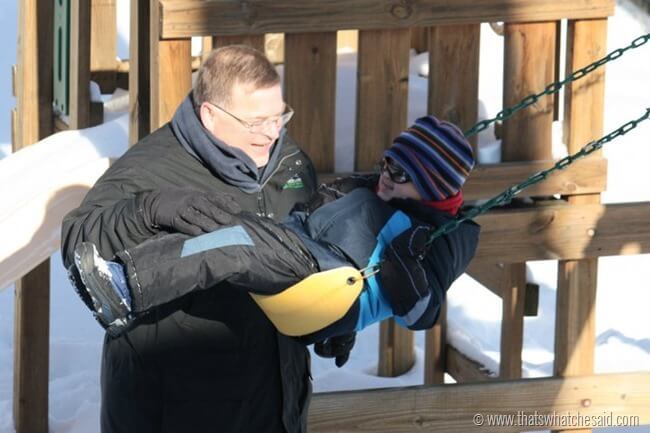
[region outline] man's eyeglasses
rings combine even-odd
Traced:
[[[386,172],[391,180],[392,181],[397,184],[403,184],[407,183],[411,181],[411,179],[407,172],[398,164],[390,158],[383,158],[380,162],[380,169],[381,173]]]
[[[287,104],[285,104],[285,110],[283,114],[279,116],[270,117],[265,119],[253,122],[249,122],[241,119],[218,105],[208,102],[211,105],[235,119],[251,133],[254,134],[264,134],[270,126],[279,129],[285,126],[291,119],[294,113],[293,109]]]

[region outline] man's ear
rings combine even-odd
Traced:
[[[214,130],[213,129],[214,117],[208,105],[204,103],[200,107],[199,111],[200,119],[204,127],[210,131]]]

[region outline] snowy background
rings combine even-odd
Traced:
[[[51,284],[50,431],[54,433],[98,433],[99,391],[98,377],[102,331],[69,286],[62,269],[60,255],[52,256]],[[595,364],[598,373],[650,370],[650,255],[608,258],[599,259]],[[449,338],[452,344],[493,371],[498,371],[501,301],[469,277],[462,276],[449,291]],[[332,361],[313,357],[314,388],[316,392],[394,386],[417,385],[423,382],[424,333],[417,333],[416,364],[410,372],[398,378],[380,378],[376,376],[378,345],[378,327],[373,327],[361,332],[350,360],[343,369],[337,369]],[[650,126],[647,122],[633,132],[606,146],[603,154],[609,161],[608,189],[603,195],[604,203],[650,201]],[[631,119],[639,117],[650,104],[650,45],[631,52],[607,67],[605,131],[609,132]],[[529,262],[529,279],[540,285],[539,315],[525,318],[524,377],[548,376],[552,373],[557,261]],[[96,145],[98,155],[118,156],[126,149],[127,131],[124,96],[105,95],[108,124],[88,131],[62,133],[48,140],[51,145],[64,145],[74,141],[87,146]],[[356,57],[354,53],[340,53],[337,86],[337,171],[351,170],[350,149],[354,135],[354,120]],[[6,49],[0,52],[0,161],[11,153],[9,122],[9,111],[16,105],[11,93],[10,67],[15,61],[17,1],[4,2],[0,18],[0,30]],[[12,433],[13,309],[13,287],[0,288],[0,433]],[[480,83],[481,115],[492,117],[501,109],[503,40],[484,25],[481,36],[481,66]],[[631,40],[650,31],[650,18],[627,1],[619,1],[615,16],[609,20],[608,51],[627,45]],[[427,81],[422,75],[429,71],[426,56],[412,56],[409,101],[409,121],[425,114]],[[118,0],[118,55],[126,59],[128,51],[128,0]],[[499,144],[488,131],[480,136],[480,157],[485,163],[498,159]],[[554,155],[561,156],[566,151],[557,132],[554,143]],[[650,426],[615,430],[621,432],[650,432]]]

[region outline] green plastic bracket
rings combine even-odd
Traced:
[[[70,44],[70,0],[55,0],[54,15],[54,57],[53,92],[54,106],[55,110],[58,114],[69,115],[69,68],[70,60],[69,56]]]

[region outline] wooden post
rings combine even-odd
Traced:
[[[470,127],[477,121],[478,111],[478,86],[480,39],[480,24],[470,24],[468,25],[457,25],[437,26],[429,28],[429,62],[430,66],[428,98],[428,113],[452,122],[464,130]],[[444,383],[446,343],[445,329],[446,321],[446,308],[444,308],[435,327],[427,332],[425,354],[425,384]],[[474,138],[473,144],[476,151]]]
[[[265,38],[263,34],[255,35],[249,35],[227,36],[218,36],[212,38],[212,49],[216,48],[229,45],[247,45],[252,47],[262,52],[265,52]]]
[[[16,283],[14,338],[14,382],[13,415],[17,433],[46,433],[48,429],[49,331],[49,260],[38,266]],[[53,91],[53,52],[51,43],[53,32],[53,3],[49,0],[25,0],[19,2],[18,45],[18,61],[16,79],[16,91],[17,99],[15,137],[13,144],[14,151],[35,143],[52,133],[53,125],[52,99]]]
[[[555,351],[554,374],[561,377],[592,374],[594,367],[595,333],[595,304],[597,280],[597,258],[576,261],[559,261],[556,308]],[[581,80],[570,84],[565,91],[565,105],[566,139],[569,153],[577,152],[584,144],[603,135],[604,89],[604,69],[600,68]],[[569,21],[567,39],[567,73],[570,73],[606,55],[607,37],[607,19],[590,20]],[[574,204],[600,203],[600,194],[569,197],[569,203]],[[579,430],[579,433],[586,433],[591,430]]]
[[[70,6],[70,75],[69,79],[70,85],[70,104],[69,125],[70,129],[81,129],[90,126],[90,30],[90,3],[86,0],[72,0]]]
[[[504,31],[505,54],[504,73],[504,107],[512,106],[527,95],[538,92],[554,79],[555,42],[556,22],[536,23],[506,24]],[[553,108],[553,98],[542,98],[538,103],[522,111],[503,123],[503,132],[502,161],[543,160],[551,159]],[[502,294],[503,306],[502,320],[500,378],[515,379],[521,377],[521,355],[523,343],[523,320],[526,284],[525,263],[504,264],[500,290]]]
[[[115,90],[117,83],[117,33],[116,10],[116,0],[92,0],[91,5],[91,20],[90,51],[91,55],[90,64],[90,68],[93,80],[98,83],[103,93],[111,93]]]
[[[406,127],[408,88],[410,36],[409,29],[373,31],[359,31],[358,76],[356,126],[355,170],[360,171],[371,171],[383,155],[383,150],[391,144],[394,137]],[[388,320],[380,324],[380,340],[378,374],[382,376],[397,376],[409,370],[414,365],[414,337],[412,332],[396,325],[393,320]]]
[[[287,103],[295,110],[294,118],[288,126],[290,134],[311,158],[318,172],[334,172],[334,166],[336,78],[336,32],[321,33],[285,34],[285,64],[284,89]]]
[[[131,146],[148,134],[151,129],[150,114],[151,116],[150,97],[151,93],[149,76],[150,70],[150,11],[151,5],[150,1],[131,0],[130,7],[130,35],[129,58],[129,110],[130,114],[129,133],[129,145]]]
[[[149,31],[150,39],[150,97],[150,126],[152,131],[160,127],[170,120],[183,99],[187,96],[192,87],[191,68],[191,38],[160,40],[159,0],[148,0],[151,2],[149,11],[150,25]]]

